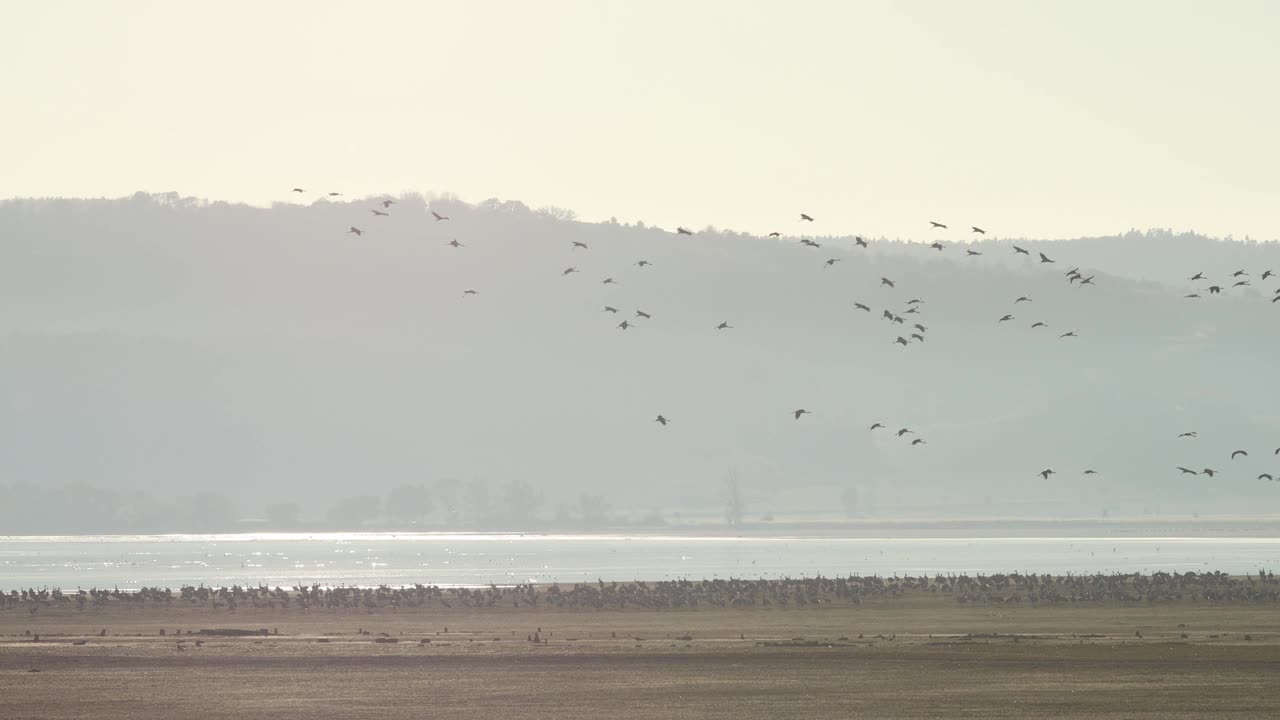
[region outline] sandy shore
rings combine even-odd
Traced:
[[[7,718],[152,718],[197,712],[206,718],[263,717],[286,713],[312,718],[416,718],[499,713],[527,717],[638,718],[1052,717],[1111,718],[1280,717],[1280,614],[1274,604],[1144,603],[1028,606],[966,605],[923,595],[874,599],[857,606],[675,610],[566,610],[549,607],[324,609],[274,608],[209,609],[207,605],[68,607],[0,612],[0,714]],[[195,634],[224,628],[267,629],[268,636],[228,637]]]

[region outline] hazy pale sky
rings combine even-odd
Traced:
[[[1280,237],[1280,92],[1280,51],[1271,35],[1280,24],[1280,3],[1259,1],[891,2],[323,2],[10,1],[0,6],[0,66],[6,69],[0,136],[0,196],[119,196],[146,189],[258,204],[294,199],[290,187],[352,195],[449,190],[472,202],[494,197],[572,208],[585,218],[798,233],[797,212],[815,215],[811,233],[855,233],[932,239],[927,220],[982,225],[994,234],[1051,237],[1099,234],[1153,226],[1270,239]]]

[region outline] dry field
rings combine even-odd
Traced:
[[[550,608],[367,610],[238,609],[235,613],[185,605],[0,612],[0,718],[72,718],[251,717],[360,718],[502,717],[537,718],[901,718],[905,717],[1058,718],[1280,718],[1280,609],[1271,604],[1104,604],[1028,607],[961,605],[935,596],[877,600],[856,607],[717,609],[690,611],[569,611]],[[198,636],[198,629],[266,628],[279,633],[255,637]]]

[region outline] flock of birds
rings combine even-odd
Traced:
[[[925,300],[915,297],[907,301],[900,312],[888,307],[882,311],[881,318],[895,325],[906,325],[908,315],[918,317]],[[892,342],[904,347],[925,342],[928,327],[912,318],[911,332],[898,335]],[[1084,276],[1078,266],[1064,273],[1068,285],[1081,288],[1094,285],[1095,275]],[[636,326],[635,320],[652,320],[652,314],[637,308],[634,315],[619,322],[615,327],[623,332]],[[376,202],[381,208],[368,208],[373,217],[388,217],[391,206],[396,204],[395,199],[385,198]],[[1250,286],[1249,273],[1242,269],[1232,273],[1232,288]],[[1220,471],[1206,466],[1200,472],[1178,465],[1181,474],[1216,476]],[[820,249],[823,245],[812,239],[801,237],[798,244],[813,249]],[[570,243],[570,251],[591,250],[588,243],[575,240]],[[791,414],[795,421],[814,413],[806,408],[796,408]],[[882,276],[878,287],[896,289],[898,281]],[[1042,252],[1037,252],[1039,265],[1053,265],[1057,261]],[[726,319],[711,328],[716,332],[735,329]],[[1030,296],[1021,295],[1012,302],[1013,307],[1034,302]],[[561,272],[561,278],[580,273],[577,265],[570,265]],[[1017,245],[1010,245],[1014,255],[1032,256],[1030,251]],[[672,421],[660,412],[653,421],[664,428]],[[873,308],[864,302],[854,302],[854,310],[871,313]],[[830,256],[822,265],[823,270],[834,267],[842,259]],[[948,224],[929,220],[930,230],[949,230]],[[869,249],[869,242],[861,236],[854,236],[855,247]],[[1014,313],[1006,313],[996,320],[997,325],[1016,320]],[[1057,336],[1059,340],[1079,337],[1078,330],[1072,329]],[[450,217],[433,210],[429,211],[435,222],[449,221]],[[935,240],[926,247],[940,253],[948,246]],[[1045,468],[1037,474],[1045,480],[1058,473],[1052,468]],[[798,223],[814,223],[816,218],[806,213],[800,213]],[[895,431],[898,438],[916,434],[910,428],[904,427]],[[910,447],[928,444],[922,437],[909,438]],[[604,305],[602,312],[614,315],[621,313],[616,306]],[[642,270],[652,265],[647,259],[639,259],[633,265]],[[1215,284],[1204,289],[1210,294],[1221,294],[1223,287]],[[1188,280],[1209,282],[1208,277],[1202,272],[1198,272]],[[970,225],[970,234],[986,235],[985,228]],[[353,225],[346,232],[361,237],[365,230]],[[1261,473],[1258,480],[1278,481],[1277,475]],[[692,236],[695,232],[679,225],[676,234]],[[1261,281],[1278,276],[1269,269],[1260,274]],[[455,238],[445,244],[455,249],[466,247]],[[983,256],[982,251],[966,248],[966,257]],[[1249,456],[1246,450],[1237,450],[1231,454],[1231,459]],[[1037,320],[1030,325],[1031,329],[1048,328],[1047,323]],[[870,432],[887,428],[884,423],[876,422],[869,427]],[[616,285],[615,277],[605,277],[601,285]],[[464,297],[479,294],[477,290],[467,289],[462,292]],[[1182,433],[1178,438],[1196,438],[1197,432]],[[1081,475],[1098,475],[1098,470],[1084,469]],[[1280,287],[1276,288],[1272,303],[1280,301]],[[782,232],[772,231],[767,237],[782,238]],[[329,192],[326,197],[341,197],[340,192]],[[291,192],[302,194],[305,189],[296,187]],[[1186,298],[1200,298],[1199,293],[1190,293]],[[1273,453],[1280,457],[1280,447]]]

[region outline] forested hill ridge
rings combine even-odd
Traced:
[[[67,486],[97,488],[97,508],[135,517],[142,499],[221,497],[236,517],[262,517],[265,507],[296,502],[305,518],[404,486],[426,488],[425,523],[543,527],[587,511],[613,516],[720,514],[732,476],[743,518],[946,516],[1097,517],[1103,513],[1271,515],[1280,510],[1280,483],[1256,479],[1263,472],[1280,477],[1280,385],[1274,378],[1280,351],[1280,281],[1280,245],[1157,231],[1055,241],[1004,238],[997,218],[955,219],[945,231],[923,226],[914,242],[824,236],[818,208],[780,212],[776,239],[687,224],[693,234],[636,224],[579,222],[568,211],[413,195],[253,207],[162,194],[111,200],[47,199],[0,202],[0,494],[0,521],[52,528]]]

